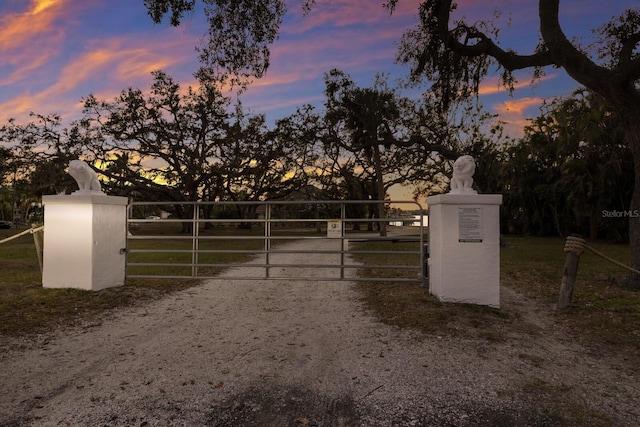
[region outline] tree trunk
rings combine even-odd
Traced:
[[[202,212],[203,218],[209,219],[212,217],[213,205],[202,205]],[[205,223],[204,224],[204,229],[207,230],[213,229],[213,225],[211,222],[207,222]]]
[[[632,153],[635,173],[633,194],[630,207],[631,213],[629,216],[629,238],[631,254],[631,266],[636,269],[640,269],[640,166],[640,120],[637,119],[640,117],[640,108],[635,108],[635,114],[631,114],[624,118],[627,130],[626,136]],[[640,275],[631,272],[627,281],[627,285],[634,288],[640,288]]]
[[[180,219],[192,219],[193,215],[192,207],[188,205],[183,205],[176,201],[175,208],[175,218]],[[191,234],[193,230],[193,221],[182,221],[181,224],[181,233],[186,234]]]
[[[378,145],[374,145],[374,158],[376,173],[376,177],[377,197],[380,202],[378,204],[378,208],[379,228],[380,236],[384,237],[387,236],[386,224],[384,220],[386,216],[384,203],[385,195],[384,182],[382,172],[382,167],[380,155],[380,150]]]
[[[598,227],[599,223],[598,221],[598,217],[601,213],[596,205],[591,210],[589,217],[589,238],[592,240],[596,240],[598,237]]]
[[[630,206],[629,225],[629,237],[631,265],[634,269],[640,269],[640,119],[640,94],[631,87],[612,85],[610,80],[603,80],[604,84],[600,86],[589,87],[608,101],[620,116],[624,123],[626,143],[631,151],[634,168],[634,188]],[[627,286],[640,289],[640,275],[631,272],[626,281]]]
[[[320,220],[320,209],[318,204],[316,204],[314,209],[315,213],[314,216],[316,220],[316,231],[317,233],[321,233],[322,229],[322,224]]]
[[[592,214],[591,216],[590,214],[589,227],[589,238],[592,240],[596,240],[598,237],[598,221],[597,216],[596,214]]]

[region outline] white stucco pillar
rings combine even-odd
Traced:
[[[44,214],[43,286],[47,288],[75,288],[95,291],[110,287],[123,286],[125,276],[126,218],[127,198],[103,195],[103,193],[88,192],[83,194],[43,196]]]
[[[429,292],[442,301],[479,304],[495,307],[500,307],[500,206],[502,202],[502,195],[452,194],[444,194],[427,197],[429,211]]]

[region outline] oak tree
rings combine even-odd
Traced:
[[[452,0],[424,0],[419,7],[420,24],[406,32],[398,56],[399,61],[413,65],[412,77],[414,81],[429,81],[431,95],[438,99],[443,110],[456,105],[458,100],[477,95],[482,80],[495,65],[502,70],[503,81],[510,89],[514,88],[514,71],[528,69],[533,70],[535,76],[540,76],[546,67],[561,68],[577,82],[605,99],[620,117],[624,125],[626,141],[633,156],[635,178],[631,209],[640,211],[640,66],[640,10],[633,8],[597,29],[598,40],[593,46],[583,46],[565,34],[559,20],[560,0],[538,0],[539,32],[531,35],[539,41],[532,52],[519,52],[501,47],[499,32],[493,21],[468,21],[463,18],[453,20],[452,13],[459,6]],[[203,59],[203,68],[214,70],[225,68],[235,75],[240,74],[261,76],[269,65],[269,44],[276,39],[286,8],[282,0],[201,0],[210,19],[210,29],[205,46],[214,47]],[[157,23],[170,12],[172,24],[177,25],[185,12],[193,10],[197,0],[144,0],[150,14]],[[640,218],[630,218],[631,257],[633,266],[640,269]],[[399,0],[387,0],[385,6],[392,11]],[[303,4],[308,8],[316,0],[306,0]]]
[[[287,10],[285,2],[281,0],[201,0],[208,25],[208,31],[197,48],[202,66],[196,74],[201,81],[229,82],[234,85],[243,85],[253,78],[261,78],[269,67],[270,59],[269,47],[278,37],[282,19]],[[178,27],[186,13],[193,12],[197,4],[196,0],[143,0],[148,12],[154,23],[160,23],[167,14],[171,25]]]
[[[515,70],[532,69],[535,76],[540,76],[546,67],[561,68],[574,80],[606,100],[623,122],[626,141],[633,156],[635,175],[634,191],[631,204],[632,211],[640,209],[640,112],[640,10],[636,8],[628,10],[621,16],[607,23],[597,30],[598,40],[592,46],[581,46],[578,41],[570,39],[564,32],[559,19],[560,0],[538,0],[539,33],[531,35],[539,38],[535,51],[522,53],[500,47],[497,28],[490,21],[470,22],[463,19],[453,19],[452,14],[458,7],[452,0],[426,0],[420,6],[420,24],[405,34],[399,56],[402,62],[411,64],[413,79],[433,81],[432,89],[445,107],[461,97],[477,94],[480,82],[495,65],[502,70],[502,81],[512,90]],[[629,218],[632,266],[640,269],[640,218]]]

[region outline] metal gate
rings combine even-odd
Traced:
[[[217,202],[133,202],[128,207],[127,278],[225,279],[260,280],[268,279],[293,280],[327,280],[424,282],[426,274],[425,245],[426,217],[420,204],[413,201],[313,201]],[[382,202],[386,217],[380,218],[377,214]]]

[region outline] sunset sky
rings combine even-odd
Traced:
[[[198,66],[195,47],[206,29],[203,13],[188,14],[179,28],[173,28],[167,22],[157,25],[152,23],[141,0],[1,0],[0,8],[0,124],[12,116],[22,122],[30,111],[42,114],[59,113],[66,121],[79,117],[82,98],[93,92],[98,98],[111,99],[127,87],[148,88],[153,70],[163,69],[183,85],[196,84],[192,74]],[[376,73],[387,72],[394,78],[407,78],[409,68],[394,64],[398,43],[404,31],[416,24],[419,0],[399,0],[397,9],[392,16],[382,6],[383,0],[318,0],[309,15],[302,17],[301,0],[288,1],[289,11],[282,26],[280,39],[272,46],[272,64],[265,78],[254,83],[243,97],[243,105],[253,113],[265,113],[269,122],[293,113],[296,107],[310,102],[321,108],[323,100],[323,74],[335,67],[350,74],[361,88],[371,86]],[[500,114],[501,119],[508,122],[510,135],[519,136],[527,118],[538,116],[538,108],[544,98],[569,94],[578,86],[561,70],[549,69],[545,79],[532,88],[528,74],[521,74],[519,87],[511,98],[497,84],[497,75],[491,76],[482,86],[483,102],[489,111]],[[503,27],[500,40],[502,46],[514,48],[521,53],[531,53],[537,41],[537,2],[532,0],[458,0],[459,10],[472,20],[490,18],[494,10],[500,10]],[[561,0],[561,20],[568,37],[590,37],[590,31],[630,7],[638,7],[638,0]]]

